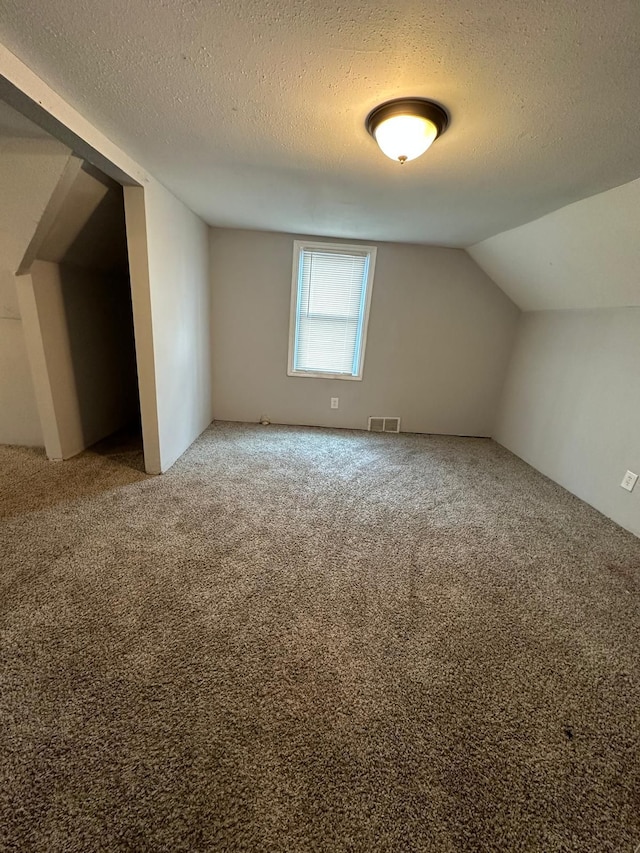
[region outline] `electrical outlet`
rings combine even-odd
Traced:
[[[338,409],[339,407],[339,398],[337,397],[332,397],[331,399],[330,406],[331,404],[331,409]]]
[[[628,491],[632,492],[638,479],[638,474],[634,473],[630,471],[627,471],[622,481],[621,486]]]

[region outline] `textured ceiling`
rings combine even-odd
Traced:
[[[212,224],[340,236],[465,246],[640,175],[640,73],[640,3],[636,0],[565,0],[311,0],[108,0],[0,0],[0,40],[69,102]],[[452,126],[423,158],[401,167],[384,157],[364,130],[364,117],[377,102],[401,95],[429,96],[448,106]]]

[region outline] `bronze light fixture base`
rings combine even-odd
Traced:
[[[440,104],[425,98],[398,98],[383,103],[374,108],[366,117],[365,124],[368,133],[375,139],[376,130],[384,121],[399,116],[410,116],[425,119],[433,124],[436,130],[435,140],[447,129],[450,120],[447,112]],[[397,159],[403,164],[407,158],[401,155]]]

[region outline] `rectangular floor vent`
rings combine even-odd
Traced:
[[[368,422],[368,430],[373,432],[386,433],[400,433],[400,417],[369,417]]]

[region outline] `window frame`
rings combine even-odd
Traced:
[[[293,377],[314,378],[361,381],[363,377],[366,345],[377,249],[375,246],[315,241],[295,240],[293,247],[292,282],[291,290],[288,359],[287,375]],[[359,329],[360,342],[357,374],[326,372],[295,369],[294,364],[297,323],[297,312],[300,281],[300,263],[303,250],[323,249],[347,255],[355,254],[368,256],[368,267],[365,285],[365,294],[361,325]]]

